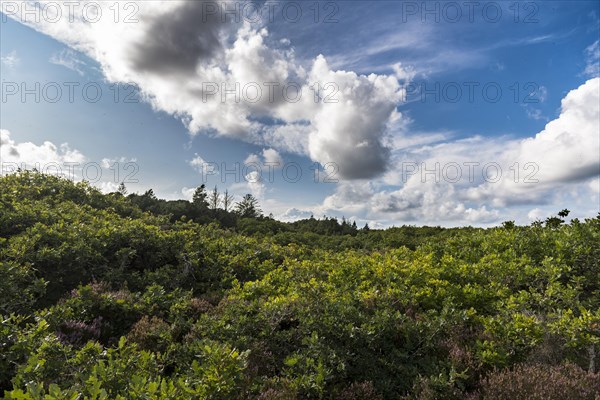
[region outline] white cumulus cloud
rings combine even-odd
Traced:
[[[62,3],[39,1],[40,8],[52,3],[62,6],[59,20],[50,22],[43,18],[36,21],[21,21],[98,61],[108,80],[112,82],[134,82],[139,86],[145,99],[155,108],[179,117],[192,134],[204,132],[233,137],[282,151],[292,151],[309,156],[314,162],[338,164],[340,177],[348,179],[369,178],[383,173],[388,167],[390,150],[386,144],[389,123],[398,116],[396,108],[402,98],[403,88],[398,79],[406,80],[415,74],[408,69],[396,67],[396,75],[360,75],[353,72],[332,69],[322,54],[307,63],[296,61],[293,49],[286,40],[272,40],[266,28],[248,23],[234,24],[229,17],[225,23],[219,14],[206,13],[206,1],[135,2],[137,23],[127,23],[106,17],[92,23]],[[81,66],[73,63],[71,58],[61,57],[55,61],[76,70]],[[98,2],[104,15],[112,16],[114,12],[110,3]]]

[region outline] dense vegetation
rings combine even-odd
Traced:
[[[200,190],[191,202],[158,200],[150,191],[143,195],[103,194],[88,185],[26,171],[0,178],[0,391],[8,399],[340,399],[599,399],[600,377],[597,364],[600,351],[600,217],[563,223],[566,213],[523,227],[508,222],[494,229],[450,229],[403,227],[386,230],[359,229],[346,221],[309,219],[288,225],[259,215],[259,210],[237,207],[237,213],[210,206],[210,195]]]

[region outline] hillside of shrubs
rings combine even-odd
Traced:
[[[306,399],[360,400],[409,399],[600,399],[600,215],[567,222],[568,211],[524,227],[508,221],[493,229],[404,226],[381,231],[347,221],[325,218],[285,223],[261,215],[256,203],[226,209],[210,205],[210,194],[200,188],[191,202],[158,200],[150,190],[141,196],[120,191],[106,195],[91,186],[28,170],[0,177],[0,396],[9,399],[235,399],[283,400]]]

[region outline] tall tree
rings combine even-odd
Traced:
[[[218,190],[216,185],[213,190],[210,194],[208,198],[208,202],[210,210],[215,210],[220,206],[221,200],[221,196]]]
[[[121,182],[118,187],[117,192],[124,196],[127,194],[127,190],[125,185],[124,182]]]
[[[223,208],[225,211],[229,211],[232,207],[233,206],[234,196],[228,193],[228,190],[225,190],[222,201]]]
[[[157,198],[154,193],[153,189],[148,189],[143,195],[143,196],[152,200],[157,200]]]
[[[206,189],[204,184],[203,184],[197,188],[196,189],[193,195],[192,201],[194,205],[196,205],[202,207],[206,207],[208,206]]]
[[[236,213],[242,217],[250,217],[254,218],[258,217],[262,214],[262,210],[259,207],[258,200],[251,194],[246,194],[240,202],[236,203],[236,208],[235,206]]]

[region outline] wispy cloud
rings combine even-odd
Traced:
[[[76,52],[70,49],[64,49],[59,52],[52,55],[49,61],[50,63],[63,66],[77,73],[82,76],[84,75],[84,68],[87,64],[79,58]]]
[[[21,60],[20,59],[17,55],[16,51],[14,50],[13,50],[5,56],[1,56],[0,58],[1,64],[9,68],[11,68],[15,67],[19,65]]]
[[[586,61],[586,67],[584,71],[584,74],[591,77],[595,77],[600,76],[600,42],[598,39],[596,42],[589,46],[585,49]]]
[[[527,114],[528,118],[535,120],[543,120],[548,121],[547,117],[543,115],[542,110],[534,108],[526,107],[525,106],[525,110]]]

